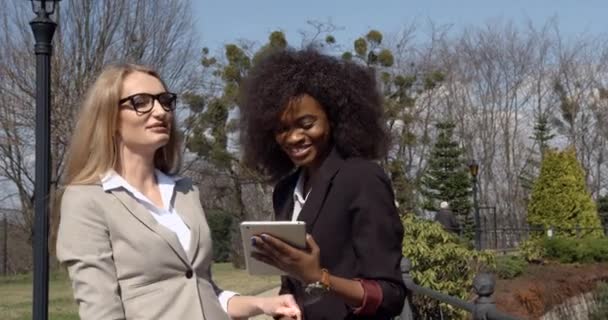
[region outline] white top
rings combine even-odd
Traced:
[[[122,188],[129,192],[132,197],[145,207],[154,219],[161,225],[175,233],[184,250],[188,252],[190,247],[191,231],[177,212],[172,204],[173,197],[175,196],[175,183],[182,177],[171,177],[158,170],[155,170],[156,179],[160,190],[163,207],[159,208],[147,197],[131,185],[122,177],[113,170],[109,170],[101,180],[103,190],[106,191]],[[218,297],[224,311],[227,312],[227,308],[228,300],[238,293],[227,291],[222,291]]]
[[[181,178],[175,177],[169,177],[157,169],[155,173],[158,185],[160,190],[163,207],[159,208],[147,197],[135,188],[131,186],[128,182],[114,171],[109,172],[102,180],[102,186],[105,191],[119,188],[123,188],[129,192],[140,204],[144,206],[155,220],[160,224],[176,234],[185,252],[189,251],[191,234],[190,230],[171,204],[174,194],[175,182]]]
[[[292,216],[292,222],[297,220],[302,209],[310,193],[310,189],[304,197],[304,174],[305,173],[301,172],[298,179],[294,192],[293,196],[294,200],[294,204]]]

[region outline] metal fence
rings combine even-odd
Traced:
[[[31,234],[23,225],[23,224],[18,218],[17,210],[0,208],[0,276],[12,275],[31,271],[32,267],[32,259],[30,238]]]
[[[473,303],[467,302],[455,297],[450,296],[418,285],[414,282],[410,274],[411,264],[407,257],[402,257],[401,264],[402,278],[407,288],[412,294],[419,295],[424,295],[439,301],[467,311],[472,314],[472,320],[512,320],[517,319],[516,317],[506,314],[497,310],[493,297],[496,281],[493,275],[485,273],[478,274],[474,279],[473,284],[473,288],[477,296]],[[411,320],[416,319],[413,312],[410,299],[408,297],[401,314],[397,319],[402,320]]]
[[[589,228],[581,227],[567,228],[545,227],[537,227],[531,226],[518,228],[510,227],[498,227],[486,224],[482,224],[480,231],[481,235],[481,249],[485,249],[499,251],[510,251],[518,248],[520,244],[529,239],[531,235],[545,235],[550,237],[565,236],[577,236],[581,237],[586,234],[596,231],[598,231],[608,236],[608,228]]]
[[[563,235],[574,236],[582,236],[593,231],[599,231],[608,236],[608,224],[601,228],[586,228],[578,226],[571,228],[564,228],[522,225],[519,223],[512,223],[515,220],[513,216],[505,216],[504,212],[499,215],[495,206],[480,206],[480,225],[479,229],[481,241],[481,249],[485,249],[499,251],[509,251],[517,249],[520,244],[530,238],[531,235],[536,235],[559,236]]]

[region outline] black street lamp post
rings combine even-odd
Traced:
[[[478,195],[478,174],[479,166],[477,162],[473,160],[469,165],[469,168],[472,179],[473,187],[473,202],[474,208],[475,230],[475,247],[477,250],[481,250],[481,230],[479,210]]]
[[[49,1],[41,0],[31,0],[33,12],[37,15],[30,23],[35,38],[36,72],[36,98],[35,161],[35,178],[34,201],[35,216],[33,237],[34,251],[33,317],[36,320],[46,320],[48,316],[48,292],[49,258],[48,248],[49,220],[50,162],[50,101],[51,97],[50,86],[50,60],[52,53],[52,40],[57,24],[49,18],[54,13],[58,0]]]
[[[3,230],[3,275],[6,276],[8,275],[8,216],[7,218],[8,213],[6,211],[3,216]]]

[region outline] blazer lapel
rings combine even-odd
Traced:
[[[188,254],[191,264],[195,259],[198,251],[200,239],[200,218],[202,217],[202,213],[200,213],[201,217],[197,217],[197,214],[194,208],[199,208],[194,201],[201,201],[198,199],[193,199],[194,192],[189,192],[190,189],[183,187],[185,186],[178,181],[175,186],[175,195],[173,199],[173,204],[176,211],[182,218],[191,231],[191,236]]]
[[[284,221],[291,220],[292,215],[294,206],[294,201],[293,196],[294,190],[301,170],[299,170],[293,173],[282,181],[281,184],[276,187],[278,192],[280,193],[278,196],[278,201],[279,207],[276,213],[275,220]]]
[[[287,221],[291,220],[292,215],[294,206],[294,201],[292,196],[291,199],[288,199],[285,206],[282,207],[281,210],[277,216],[278,217],[274,220],[283,220]]]
[[[319,171],[311,182],[311,191],[306,201],[298,218],[298,220],[306,222],[306,228],[308,233],[311,233],[330,188],[332,183],[333,178],[338,171],[344,160],[334,147],[319,169]]]
[[[111,192],[133,216],[166,241],[171,248],[180,258],[184,262],[189,265],[190,265],[188,258],[176,235],[174,233],[160,225],[145,208],[129,195],[127,191],[120,189],[116,190],[112,190]]]

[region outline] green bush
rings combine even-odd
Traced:
[[[542,239],[534,237],[522,242],[519,246],[519,253],[522,258],[529,262],[533,263],[537,263],[541,262],[546,255],[545,249],[542,242]]]
[[[547,257],[555,259],[563,263],[580,263],[603,262],[608,262],[608,238],[602,238],[588,237],[580,239],[560,237],[555,237],[557,238],[545,239],[542,243]]]
[[[546,151],[539,176],[534,184],[528,208],[527,220],[529,224],[534,226],[551,227],[567,230],[569,236],[577,236],[576,226],[582,227],[581,235],[587,235],[602,236],[601,224],[596,205],[587,189],[584,172],[576,157],[575,150],[571,148],[560,152],[551,150]]]
[[[578,255],[575,240],[571,238],[554,238],[552,239],[545,239],[543,242],[543,246],[545,249],[546,257],[550,258],[554,258],[558,260],[562,263],[572,263],[578,261]]]
[[[232,215],[223,211],[207,210],[207,220],[211,233],[213,248],[213,256],[215,262],[228,262],[230,258],[231,224],[233,219]]]
[[[602,239],[597,239],[589,240],[588,243],[589,247],[591,248],[595,255],[595,260],[598,261],[604,262],[608,261],[608,238],[600,238]]]
[[[408,214],[403,219],[405,234],[403,242],[403,255],[411,261],[412,268],[410,273],[415,283],[428,288],[465,300],[469,297],[474,276],[482,269],[486,268],[492,271],[495,267],[494,256],[488,252],[480,252],[467,248],[457,236],[445,231],[440,224],[415,217],[413,214]],[[427,297],[415,295],[413,301],[414,306],[419,314],[420,318],[433,319],[439,316],[439,306],[437,301]],[[448,305],[441,304],[441,311],[445,319],[461,319],[466,318],[466,313]]]
[[[516,277],[523,273],[527,265],[526,261],[523,257],[517,256],[512,256],[500,256],[496,257],[496,265],[493,271],[496,273],[499,278],[504,279],[511,279]]]

